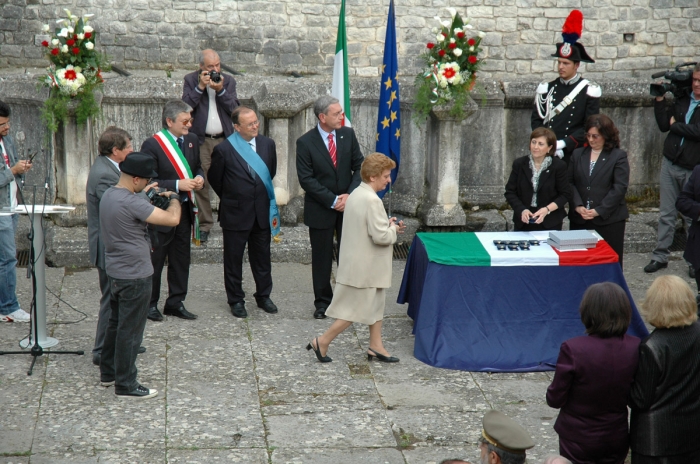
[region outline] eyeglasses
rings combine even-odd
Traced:
[[[259,121],[255,121],[251,123],[250,123],[245,126],[243,126],[240,124],[235,124],[241,127],[245,127],[246,128],[251,129],[257,126],[259,126],[260,122]]]
[[[585,134],[586,138],[590,139],[597,140],[602,137],[600,134],[589,134],[587,133]]]
[[[185,125],[192,125],[194,121],[194,118],[191,118],[187,119],[179,121],[181,123]]]
[[[0,123],[0,129],[6,126],[9,126],[10,122],[8,121],[7,121],[3,123]]]

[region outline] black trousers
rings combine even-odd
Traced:
[[[244,250],[247,242],[249,262],[256,286],[256,292],[254,296],[256,300],[269,297],[273,286],[271,274],[271,254],[270,250],[271,236],[271,231],[269,227],[264,229],[259,226],[258,222],[254,221],[253,228],[249,230],[233,230],[223,229],[224,249],[224,278],[228,304],[231,305],[243,301],[245,294],[242,288],[242,267]]]
[[[594,225],[591,220],[581,224],[570,222],[570,230],[595,230],[611,247],[618,255],[621,268],[623,267],[624,233],[625,235],[626,221],[624,220],[605,225]]]
[[[157,232],[158,244],[154,249],[151,255],[152,264],[154,269],[152,284],[152,290],[149,307],[156,307],[159,299],[161,284],[161,277],[166,257],[168,261],[167,279],[168,285],[168,296],[164,304],[165,308],[177,308],[186,298],[188,287],[190,260],[191,228],[190,201],[182,203],[180,224],[167,233]]]
[[[342,231],[343,214],[337,214],[335,224],[331,227],[327,229],[321,229],[309,228],[310,243],[312,248],[312,276],[314,295],[314,304],[315,308],[327,308],[330,304],[333,296],[333,292],[330,280],[332,268],[334,242],[334,233],[337,237],[337,251],[339,251]]]

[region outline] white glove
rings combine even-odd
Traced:
[[[558,140],[556,146],[557,150],[563,150],[566,146],[565,142],[562,140]]]
[[[555,152],[555,156],[560,157],[558,158],[563,159],[564,155],[564,154],[563,150],[559,149],[558,148]]]

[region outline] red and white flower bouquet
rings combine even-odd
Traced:
[[[58,20],[52,35],[40,43],[46,50],[46,56],[51,63],[46,72],[40,79],[43,86],[50,88],[50,95],[44,105],[43,118],[52,132],[56,131],[59,123],[67,121],[69,110],[69,102],[75,101],[75,116],[80,125],[90,118],[99,114],[100,108],[93,93],[103,85],[101,73],[106,57],[95,50],[95,31],[88,23],[89,18],[94,15],[88,14],[80,17],[72,14],[66,9],[67,18]],[[51,30],[50,25],[44,24],[42,32],[48,34]]]
[[[418,89],[414,106],[415,116],[418,121],[426,120],[433,106],[453,103],[450,113],[456,117],[464,117],[463,105],[469,99],[469,93],[473,88],[476,82],[476,73],[482,63],[478,56],[481,50],[480,46],[484,33],[475,30],[470,23],[470,19],[463,20],[454,8],[447,8],[451,15],[451,19],[443,21],[439,16],[434,16],[440,26],[432,30],[436,34],[434,41],[428,42],[426,46],[427,50],[422,56],[427,68],[417,76],[416,81]]]

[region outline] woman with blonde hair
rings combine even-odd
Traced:
[[[367,352],[368,360],[376,359],[383,362],[399,362],[398,358],[390,356],[383,344],[381,333],[385,302],[385,291],[391,284],[393,248],[398,233],[402,233],[405,229],[402,221],[397,223],[394,217],[388,218],[382,202],[376,193],[385,189],[390,181],[391,170],[396,166],[395,162],[381,153],[372,153],[365,158],[361,168],[362,183],[348,197],[345,208],[338,270],[333,298],[325,314],[336,319],[325,333],[308,344],[306,350],[313,350],[319,362],[332,362],[327,355],[328,346],[336,337],[355,322],[369,325],[370,340]]]
[[[697,308],[694,294],[686,282],[678,276],[665,275],[656,279],[648,289],[641,313],[645,320],[656,328],[640,345],[639,364],[631,390],[629,404],[631,408],[630,439],[632,454],[632,464],[683,464],[700,462],[700,442],[697,430],[700,423],[700,324],[697,320]]]

